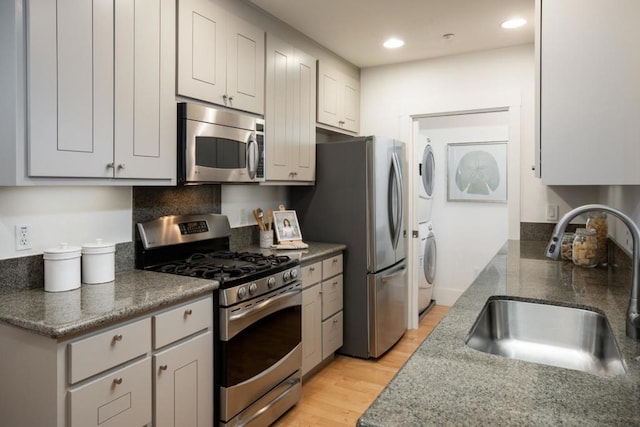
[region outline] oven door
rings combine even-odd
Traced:
[[[300,393],[300,372],[302,360],[301,333],[301,310],[302,298],[301,285],[299,282],[259,298],[252,304],[243,303],[230,307],[220,309],[221,368],[220,377],[220,416],[223,422],[227,422],[278,385],[283,389],[281,395]]]
[[[264,181],[264,174],[261,165],[263,161],[263,146],[258,139],[255,131],[186,119],[185,124],[186,137],[182,146],[184,150],[184,177],[180,177],[186,182],[253,182]]]

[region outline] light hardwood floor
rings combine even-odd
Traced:
[[[303,383],[302,397],[299,403],[273,425],[277,427],[328,426],[355,426],[357,420],[390,381],[396,373],[446,314],[450,307],[436,305],[420,322],[418,329],[407,331],[398,343],[378,360],[365,360],[338,355],[330,364]]]

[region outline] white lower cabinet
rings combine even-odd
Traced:
[[[213,335],[211,331],[179,344],[153,355],[153,371],[155,376],[154,395],[155,408],[154,417],[156,427],[177,427],[186,426],[203,427],[213,425],[213,359],[212,355],[213,341]]]
[[[138,426],[143,426],[151,422],[151,392],[150,357],[103,376],[84,385],[69,391],[70,413],[70,426],[95,427],[107,425]]]
[[[147,425],[180,427],[185,426],[203,427],[213,425],[213,308],[212,295],[204,297],[69,339],[60,341],[19,328],[0,324],[0,343],[4,363],[0,365],[0,377],[6,380],[0,387],[0,410],[2,427],[25,426],[85,427],[142,426]]]
[[[334,353],[343,343],[343,318],[342,314],[343,302],[342,253],[324,259],[315,263],[301,266],[301,276],[303,287],[302,300],[302,335],[303,357],[302,374],[305,375]]]

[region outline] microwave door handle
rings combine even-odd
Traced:
[[[258,155],[259,157],[258,145],[253,136],[254,135],[250,135],[247,144],[247,168],[249,177],[253,180],[256,176],[258,167]]]

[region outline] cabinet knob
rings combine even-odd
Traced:
[[[116,166],[115,165],[112,161],[110,164],[109,162],[106,166],[107,169],[112,169]]]
[[[339,259],[335,258],[332,260],[332,264],[333,262],[334,264],[338,262],[338,260]]]
[[[233,101],[233,96],[229,96],[228,99],[229,101]]]
[[[113,379],[113,383],[116,385],[118,385],[122,384],[123,380],[121,377],[120,377]]]
[[[222,97],[224,100],[227,100],[228,96],[227,94],[223,94]]]
[[[185,318],[188,317],[188,316],[193,314],[192,309],[187,309],[186,311],[185,309],[184,316]]]
[[[123,335],[122,334],[118,334],[114,336],[112,340],[112,344],[114,344],[119,341],[122,341],[123,337]]]
[[[119,164],[118,165],[118,169],[120,170],[125,169],[125,164],[123,163]]]
[[[315,271],[315,268],[314,267],[310,267],[309,269],[311,272]]]
[[[164,365],[160,365],[159,368],[162,371],[166,371],[168,369],[168,365],[166,364],[162,364]]]
[[[535,165],[532,165],[531,168],[532,171],[535,171],[536,169]]]
[[[336,281],[334,281],[333,284],[333,286],[337,286],[338,282]]]
[[[336,324],[334,323],[338,323],[338,319],[333,319],[333,323]]]

